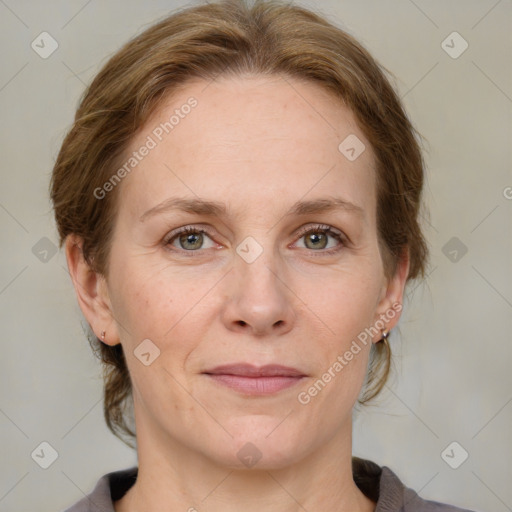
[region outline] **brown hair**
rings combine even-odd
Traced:
[[[226,0],[187,8],[175,13],[146,30],[122,47],[105,65],[85,92],[75,116],[74,124],[64,140],[53,171],[51,193],[61,245],[69,234],[81,236],[83,257],[95,271],[107,276],[109,251],[114,225],[117,196],[116,189],[98,200],[94,192],[111,178],[129,142],[160,104],[162,99],[193,78],[213,79],[220,74],[239,74],[282,75],[301,80],[309,80],[335,95],[353,111],[361,129],[371,144],[376,158],[378,235],[386,274],[392,276],[403,250],[408,249],[410,257],[409,280],[424,275],[428,251],[419,223],[424,166],[416,132],[407,117],[399,99],[385,75],[385,71],[353,37],[307,9],[273,0],[258,0],[250,7],[242,0]],[[135,435],[128,423],[127,407],[131,405],[131,383],[121,345],[108,346],[90,333],[90,344],[104,363],[104,412],[108,427],[118,437]],[[390,369],[390,352],[387,343],[372,345],[371,362],[361,404],[376,396],[385,384]]]

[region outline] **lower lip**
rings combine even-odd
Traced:
[[[250,395],[267,395],[275,393],[295,385],[302,380],[302,376],[292,377],[288,376],[256,377],[249,377],[225,374],[207,374],[210,378],[223,385],[242,393]]]

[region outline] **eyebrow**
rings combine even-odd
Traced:
[[[143,213],[139,219],[141,223],[149,218],[168,211],[177,210],[189,213],[210,216],[227,217],[227,210],[225,204],[218,202],[199,199],[170,198]],[[340,210],[355,214],[363,218],[365,217],[365,212],[362,207],[341,198],[333,197],[304,201],[299,201],[294,204],[284,216],[316,214],[329,212],[336,210]]]

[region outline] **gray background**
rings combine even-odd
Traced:
[[[299,2],[315,8],[358,38],[396,78],[396,85],[414,123],[427,140],[426,159],[428,166],[426,200],[432,216],[424,224],[433,255],[426,283],[411,287],[400,329],[392,341],[395,357],[393,378],[374,406],[361,409],[354,422],[354,453],[391,467],[406,483],[426,497],[484,511],[512,511],[512,340],[512,257],[512,177],[511,154],[512,73],[512,0],[350,0],[317,2]],[[62,252],[54,253],[57,239],[47,192],[51,169],[64,134],[71,124],[80,94],[108,57],[130,37],[186,2],[176,1],[131,1],[68,0],[26,1],[0,0],[0,39],[1,45],[0,94],[2,154],[1,165],[0,214],[2,241],[0,256],[0,305],[2,317],[0,392],[0,511],[56,511],[69,506],[91,490],[100,475],[136,464],[136,454],[111,435],[103,422],[100,368],[89,348]],[[60,46],[44,60],[30,46],[43,30],[49,32]],[[30,455],[45,440],[59,453],[49,469],[42,469]],[[470,46],[457,58],[452,58],[441,45],[456,30]],[[454,440],[458,443],[445,459],[457,466],[466,450],[470,457],[455,470],[440,455]],[[461,49],[461,39],[448,40],[452,53]]]

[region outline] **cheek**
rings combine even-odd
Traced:
[[[311,406],[334,419],[342,417],[352,406],[359,394],[365,378],[372,341],[367,331],[371,326],[374,319],[375,307],[378,296],[378,289],[373,278],[366,280],[360,275],[345,275],[334,285],[329,286],[311,309],[318,314],[326,328],[324,334],[317,337],[322,355],[317,374],[305,390],[301,404],[311,400]]]
[[[144,258],[133,258],[131,262],[126,262],[112,277],[112,287],[114,294],[112,305],[117,319],[125,328],[130,338],[149,337],[153,336],[157,339],[162,339],[185,314],[200,297],[202,288],[198,285],[196,280],[191,279],[184,283],[182,279],[175,279],[163,265],[156,267],[148,265],[138,265]]]
[[[378,301],[380,290],[379,282],[380,276],[376,270],[370,266],[361,267],[357,272],[340,272],[326,276],[316,281],[315,288],[311,289],[311,283],[304,283],[302,295],[308,298],[307,302],[311,309],[325,324],[338,346],[341,340],[347,341],[352,339],[361,331],[370,326],[374,318],[375,311]]]
[[[130,279],[125,279],[122,285],[118,287],[112,304],[117,320],[127,332],[124,334],[135,340],[141,337],[150,337],[158,328],[159,323],[172,325],[173,318],[169,318],[169,312],[173,310],[175,301],[171,289],[167,289],[161,285],[145,280],[137,280],[135,272],[129,272]]]
[[[133,385],[143,402],[150,407],[155,407],[154,415],[161,406],[167,415],[190,408],[189,396],[176,381],[174,376],[181,375],[185,362],[203,334],[199,324],[192,324],[197,298],[202,296],[201,289],[190,286],[186,294],[181,286],[165,278],[165,272],[147,274],[126,268],[127,275],[134,277],[129,282],[125,281],[118,289],[115,308],[119,316],[118,321],[121,326],[121,339]],[[142,356],[149,352],[146,365]],[[182,378],[177,378],[183,385],[188,386]]]
[[[150,368],[159,370],[159,377],[165,380],[171,377],[163,369],[167,369],[172,375],[182,373],[191,354],[203,340],[208,338],[208,329],[213,323],[216,312],[207,293],[219,278],[214,276],[194,277],[182,271],[180,275],[166,264],[140,266],[141,258],[133,258],[131,265],[126,261],[122,272],[115,276],[116,282],[112,284],[115,291],[115,300],[112,305],[120,328],[121,341],[126,354],[130,371],[134,371],[133,377],[138,380],[137,376],[146,370],[135,356],[143,350],[143,340],[150,340],[150,351],[159,355]],[[163,387],[169,387],[169,382],[162,382]],[[155,382],[155,388],[160,385]]]

